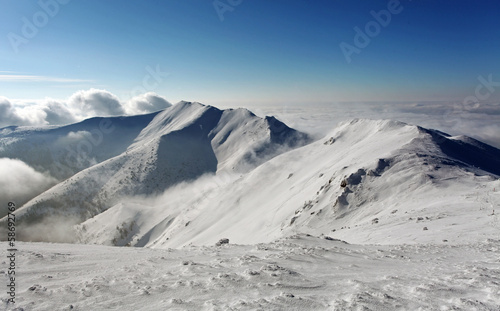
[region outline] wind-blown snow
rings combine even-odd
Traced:
[[[461,245],[434,245],[430,244],[383,246],[350,245],[337,241],[299,235],[266,244],[242,245],[226,244],[220,247],[188,247],[181,249],[114,248],[99,246],[35,243],[19,243],[17,257],[19,268],[17,300],[15,306],[1,299],[6,310],[13,310],[17,307],[26,310],[417,310],[497,310],[500,305],[500,293],[499,240],[487,240]]]

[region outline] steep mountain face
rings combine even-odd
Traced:
[[[123,153],[93,166],[78,173],[25,204],[17,213],[19,220],[32,225],[58,217],[66,219],[65,223],[70,224],[78,223],[99,214],[128,196],[147,195],[157,194],[178,183],[193,180],[205,174],[219,174],[223,173],[242,174],[286,150],[309,142],[308,136],[289,128],[274,118],[260,118],[245,109],[223,110],[197,103],[182,102],[157,114]],[[40,236],[41,240],[51,239]]]
[[[48,171],[50,175],[60,180],[68,178],[82,170],[120,154],[126,150],[138,135],[151,121],[157,113],[145,115],[126,117],[93,118],[71,125],[55,127],[21,127],[13,126],[0,129],[0,158],[15,158],[21,160],[37,170],[43,172]]]
[[[445,156],[456,160],[458,165],[464,166],[473,166],[488,172],[498,175],[500,175],[500,158],[498,155],[498,149],[466,136],[461,136],[451,137],[450,135],[436,131],[419,128],[419,130],[426,134],[426,138],[434,143],[442,156]]]
[[[452,137],[443,133],[392,121],[355,120],[340,125],[322,140],[280,155],[261,165],[249,173],[235,179],[218,176],[167,192],[156,200],[138,199],[122,202],[78,226],[80,241],[86,243],[159,247],[178,247],[189,244],[206,245],[215,243],[221,238],[229,238],[231,243],[250,244],[270,241],[298,233],[329,236],[356,243],[376,243],[380,244],[448,241],[445,243],[458,243],[498,235],[499,225],[492,210],[500,204],[500,182],[498,172],[500,151],[468,138]],[[475,236],[470,235],[470,230],[475,231]]]

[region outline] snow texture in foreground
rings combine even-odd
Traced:
[[[228,244],[220,246],[197,247],[193,246],[180,249],[117,248],[113,247],[38,243],[19,243],[17,257],[19,269],[17,301],[15,306],[2,302],[6,310],[13,310],[17,307],[23,310],[500,310],[500,257],[499,240],[489,240],[477,243],[460,245],[440,244],[366,246],[352,245],[337,241],[300,235],[266,244],[247,246]]]

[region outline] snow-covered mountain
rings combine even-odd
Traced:
[[[188,102],[181,102],[157,114],[122,153],[81,171],[25,204],[18,212],[18,219],[27,223],[40,223],[42,218],[49,218],[53,223],[55,216],[65,218],[64,224],[83,221],[100,213],[122,200],[124,196],[158,194],[170,187],[181,182],[193,180],[205,174],[225,173],[238,174],[244,173],[282,152],[309,142],[308,136],[292,129],[272,117],[260,118],[245,109],[220,110],[214,107]]]
[[[225,237],[236,243],[251,244],[270,241],[297,233],[309,233],[315,235],[326,235],[357,243],[380,243],[384,244],[441,241],[455,242],[498,234],[498,224],[494,224],[491,215],[500,201],[500,181],[498,177],[500,165],[500,150],[465,137],[451,137],[443,133],[393,121],[354,120],[341,125],[321,140],[277,156],[235,180],[222,180],[216,176],[197,184],[170,192],[154,201],[137,199],[122,202],[82,224],[79,228],[81,241],[87,243],[164,247],[177,247],[189,244],[210,245]],[[471,230],[475,230],[475,237],[470,235]]]
[[[77,242],[167,248],[190,244],[209,245],[227,237],[234,243],[251,244],[271,241],[298,233],[329,236],[356,243],[390,244],[445,241],[451,243],[499,234],[493,211],[500,203],[500,150],[467,137],[453,137],[441,132],[395,121],[358,120],[342,123],[320,140],[306,145],[307,136],[288,127],[274,118],[260,118],[245,109],[225,110],[190,102],[182,102],[156,115],[124,152],[78,173],[35,198],[18,211],[18,218],[29,225],[24,232],[29,239],[54,240],[73,238],[66,229],[70,228]],[[48,226],[59,230],[44,230]]]
[[[1,301],[6,310],[102,309],[241,310],[418,310],[498,310],[500,299],[498,262],[500,227],[500,150],[464,136],[453,137],[441,132],[395,121],[357,119],[340,124],[320,140],[309,142],[309,137],[270,117],[260,118],[245,109],[222,110],[196,103],[182,102],[155,115],[129,118],[151,118],[133,123],[136,127],[122,138],[119,134],[129,121],[111,133],[112,152],[103,145],[95,144],[101,155],[92,164],[38,196],[16,211],[17,236],[26,240],[63,241],[91,244],[145,247],[131,248],[49,243],[16,243],[18,295],[15,306],[5,299]],[[58,128],[30,130],[3,129],[5,135],[27,142]],[[85,127],[77,130],[72,126],[62,137],[93,130]],[[0,222],[0,230],[7,228],[4,217]],[[54,144],[44,143],[53,154]],[[2,230],[0,238],[8,235]]]
[[[127,149],[137,136],[151,121],[157,113],[125,117],[111,117],[105,118],[99,117],[88,119],[78,123],[64,126],[48,126],[42,127],[12,126],[0,129],[0,158],[15,158],[21,160],[37,170],[42,172],[47,171],[52,176],[61,180],[68,178],[82,170],[122,153]]]

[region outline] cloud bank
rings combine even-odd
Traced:
[[[260,106],[248,107],[259,116],[273,115],[291,127],[311,134],[318,139],[328,134],[339,122],[356,118],[379,119],[387,119],[396,120],[432,129],[436,129],[452,135],[467,135],[500,149],[500,103],[482,103],[472,106],[466,106],[460,103],[446,102],[412,102],[396,103],[370,102],[368,103],[343,103],[321,104],[295,105]]]
[[[0,97],[0,128],[10,126],[28,126],[51,125],[61,125],[74,123],[92,117],[100,117],[144,114],[158,111],[166,108],[172,105],[166,99],[152,92],[140,95],[133,98],[126,102],[122,102],[117,96],[105,90],[98,89],[80,90],[71,96],[66,100],[57,100],[49,98],[38,101],[30,102],[12,101],[5,97]]]
[[[118,98],[109,92],[104,90],[94,89],[78,91],[69,98],[68,103],[71,108],[77,113],[81,113],[80,117],[84,117],[88,115],[105,116],[111,116],[124,115],[125,112]]]
[[[496,102],[480,103],[470,105],[454,102],[402,102],[398,103],[369,102],[365,103],[294,104],[272,106],[248,105],[246,107],[260,116],[273,115],[291,127],[313,134],[318,137],[324,135],[334,128],[338,122],[354,118],[391,119],[440,130],[453,135],[467,135],[500,148],[500,103]],[[97,89],[90,89],[76,92],[66,100],[56,100],[48,98],[34,102],[13,102],[4,97],[0,97],[0,128],[13,125],[58,125],[74,123],[90,117],[101,116],[134,115],[155,112],[172,106],[166,99],[154,93],[146,93],[132,98],[124,103],[117,96],[105,90]]]
[[[56,179],[45,173],[41,173],[22,161],[17,159],[0,158],[0,201],[5,202],[14,202],[19,206],[25,203],[30,199],[48,189],[57,183]],[[6,213],[6,211],[1,211],[0,217],[3,217]]]
[[[132,98],[125,107],[127,113],[131,115],[144,114],[152,112],[159,111],[172,106],[166,99],[152,92],[150,92]]]

